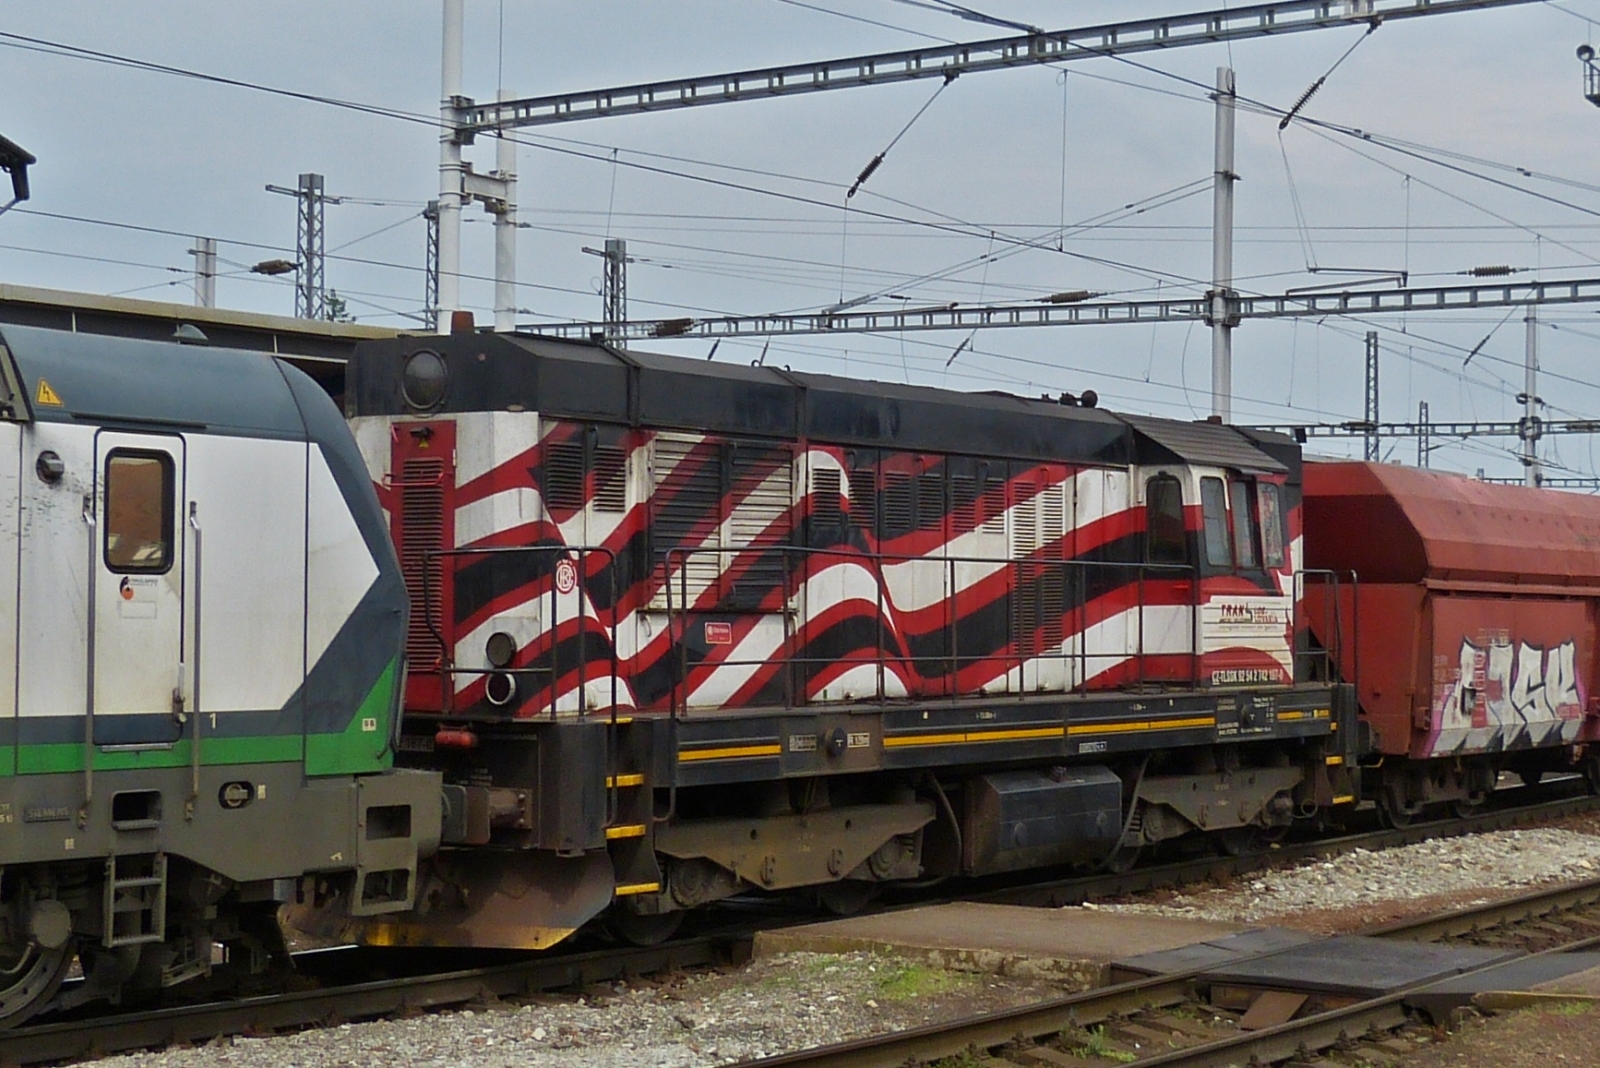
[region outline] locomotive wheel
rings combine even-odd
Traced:
[[[1142,843],[1132,845],[1120,844],[1101,864],[1102,868],[1108,873],[1120,875],[1131,871],[1139,860],[1143,848]]]
[[[1264,833],[1265,829],[1254,825],[1223,829],[1215,833],[1212,838],[1223,855],[1234,857],[1254,855],[1265,851],[1269,843],[1268,836]]]
[[[674,911],[654,914],[642,914],[626,908],[616,908],[609,917],[609,926],[617,937],[630,944],[637,946],[651,946],[659,944],[672,937],[681,925],[685,916],[684,911]]]
[[[53,951],[32,943],[20,948],[13,946],[0,947],[0,1000],[0,1029],[7,1029],[23,1023],[46,1005],[59,989],[75,956],[74,946],[70,940]]]
[[[1381,821],[1386,826],[1393,829],[1400,829],[1408,826],[1413,822],[1414,814],[1391,802],[1389,796],[1385,795],[1378,799],[1377,806]]]

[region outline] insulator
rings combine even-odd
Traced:
[[[1498,277],[1507,276],[1512,273],[1512,268],[1508,265],[1491,265],[1472,268],[1468,273],[1473,277]]]

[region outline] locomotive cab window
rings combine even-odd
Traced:
[[[107,457],[105,473],[104,555],[107,568],[114,573],[160,573],[169,570],[173,559],[174,525],[174,470],[171,458],[164,453],[115,450]]]
[[[1262,552],[1265,565],[1270,568],[1282,567],[1285,563],[1285,534],[1282,516],[1280,489],[1276,484],[1261,482],[1257,488],[1262,535]]]
[[[1188,562],[1184,526],[1181,481],[1170,475],[1160,475],[1148,480],[1146,488],[1146,561],[1155,564],[1182,564]]]
[[[1233,564],[1227,509],[1227,496],[1224,482],[1221,478],[1207,477],[1201,479],[1201,499],[1204,527],[1205,556],[1207,564],[1213,567],[1228,568]]]
[[[1255,486],[1253,480],[1232,480],[1229,484],[1232,526],[1234,560],[1239,569],[1257,569],[1260,565],[1257,539],[1258,526],[1254,504]]]

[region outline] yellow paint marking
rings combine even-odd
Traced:
[[[46,380],[41,377],[38,381],[35,398],[35,404],[47,406],[63,406],[64,402]]]
[[[1217,723],[1214,716],[1203,716],[1178,719],[1143,721],[1123,723],[1103,723],[1074,725],[1067,728],[1067,735],[1122,733],[1148,731],[1214,727]]]
[[[643,837],[646,832],[646,826],[642,825],[619,825],[605,829],[605,836],[608,840]]]
[[[883,745],[888,748],[991,742],[1063,737],[1064,731],[1063,727],[1047,727],[1004,730],[994,730],[891,737],[885,737]]]
[[[678,758],[680,762],[777,756],[781,754],[781,745],[775,744],[767,744],[727,747],[680,751]]]
[[[1336,805],[1341,804],[1354,803],[1356,799],[1353,795],[1345,795],[1343,796],[1337,796],[1332,799],[1332,803]]]
[[[1343,764],[1344,760],[1342,756],[1329,756],[1325,758],[1325,764],[1328,766],[1338,766]]]
[[[632,773],[618,776],[607,776],[606,781],[606,788],[622,788],[639,786],[644,784],[645,778],[642,773]]]
[[[1299,711],[1294,711],[1290,712],[1279,712],[1276,718],[1280,721],[1295,721],[1305,718],[1306,713]]]
[[[1327,709],[1319,709],[1312,712],[1313,718],[1320,718],[1325,719],[1330,717],[1330,711]]]
[[[647,893],[655,893],[660,891],[660,884],[656,882],[618,885],[614,890],[614,895],[619,897]]]

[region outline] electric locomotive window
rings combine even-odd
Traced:
[[[1233,542],[1235,561],[1240,568],[1253,569],[1259,567],[1259,555],[1257,549],[1257,520],[1253,501],[1254,497],[1252,481],[1233,480],[1230,484]]]
[[[1209,565],[1220,567],[1230,567],[1232,561],[1226,505],[1226,492],[1222,479],[1209,477],[1201,479],[1201,498],[1204,526],[1206,560]]]
[[[1285,562],[1285,538],[1278,485],[1263,482],[1258,484],[1258,500],[1262,530],[1263,557],[1266,566],[1274,568],[1283,566]]]
[[[116,573],[164,572],[170,568],[173,557],[173,517],[174,483],[172,460],[166,454],[117,450],[111,453],[106,462],[105,489],[104,553],[107,568]]]
[[[1146,559],[1148,563],[1165,564],[1183,564],[1187,560],[1183,516],[1182,489],[1179,480],[1169,475],[1161,475],[1148,480],[1146,490],[1147,504]]]

